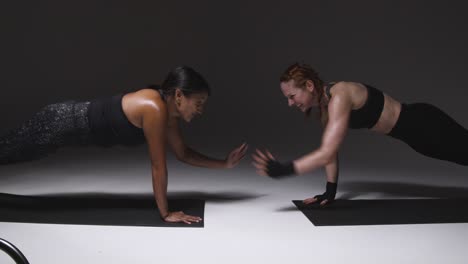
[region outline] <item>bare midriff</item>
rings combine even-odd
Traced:
[[[384,134],[388,134],[393,128],[397,122],[401,111],[401,103],[384,93],[384,106],[381,114],[377,123],[370,129],[373,131]]]

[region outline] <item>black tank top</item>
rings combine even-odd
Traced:
[[[115,145],[119,145],[132,146],[141,144],[145,142],[144,134],[142,129],[135,126],[128,120],[122,108],[122,98],[125,94],[120,94],[110,97],[92,100],[89,107],[88,113],[88,117],[90,128],[91,138],[94,144],[101,146],[108,147]]]
[[[351,112],[349,123],[349,127],[353,129],[368,128],[372,128],[378,121],[383,110],[384,104],[384,94],[379,90],[369,85],[364,84],[367,89],[368,95],[365,104],[361,108],[353,110]],[[325,91],[329,98],[331,98],[330,89],[335,83],[332,82],[327,85]]]

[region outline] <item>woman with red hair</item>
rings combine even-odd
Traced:
[[[462,165],[468,165],[468,131],[447,114],[435,106],[425,103],[413,103],[409,104],[401,103],[379,90],[369,85],[355,82],[336,82],[324,83],[314,69],[308,65],[296,63],[290,66],[283,74],[280,79],[280,85],[282,93],[287,98],[289,107],[295,106],[308,115],[313,107],[317,106],[324,129],[320,147],[307,155],[293,161],[282,163],[276,160],[270,152],[257,150],[253,157],[253,164],[260,175],[278,178],[303,174],[322,167],[326,168],[327,180],[326,190],[323,194],[303,200],[307,204],[319,202],[321,206],[334,201],[337,189],[338,173],[338,150],[347,133],[348,129],[357,129],[366,128],[381,134],[390,136],[406,143],[416,151],[428,157],[452,162]]]

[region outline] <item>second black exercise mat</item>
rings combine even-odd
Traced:
[[[293,201],[297,208],[302,211],[307,218],[316,226],[335,226],[358,225],[382,225],[405,224],[421,224],[444,223],[468,223],[468,199],[465,198],[461,199],[403,199],[381,200],[338,200],[328,207],[322,208],[317,205],[304,205],[302,201]]]
[[[203,221],[199,223],[186,224],[178,223],[168,223],[162,220],[159,214],[152,195],[100,194],[89,194],[54,196],[28,196],[5,194],[0,194],[0,222],[7,222],[37,223],[60,224],[97,225],[134,226],[175,227],[203,227]],[[174,200],[169,200],[169,207],[171,211],[184,211],[184,213],[204,218],[204,201],[195,199],[176,199]]]

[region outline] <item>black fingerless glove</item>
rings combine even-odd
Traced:
[[[295,172],[293,164],[293,162],[283,163],[281,163],[275,160],[268,160],[266,168],[266,172],[271,178],[278,179],[294,176]]]
[[[337,183],[335,183],[327,182],[326,186],[326,190],[323,194],[319,195],[317,195],[313,198],[317,198],[317,202],[320,203],[325,200],[328,200],[327,204],[328,204],[332,203],[335,199],[336,194],[337,190]]]

